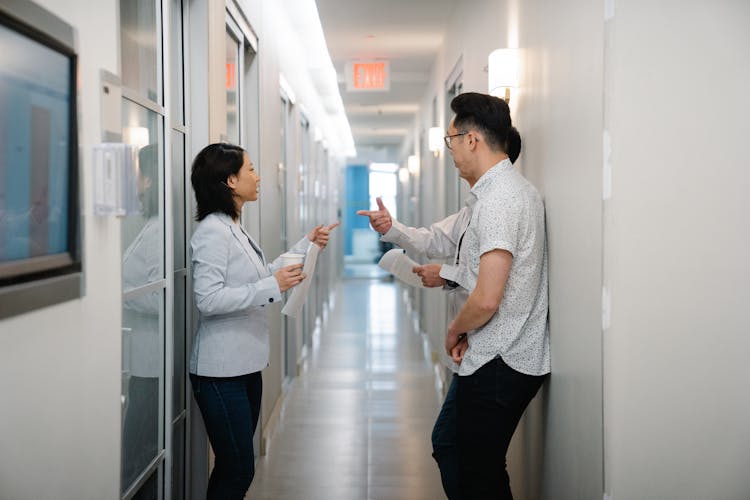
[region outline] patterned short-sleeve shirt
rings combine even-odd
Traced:
[[[514,370],[531,375],[542,375],[550,372],[550,359],[548,317],[548,276],[546,238],[543,201],[535,187],[515,170],[507,158],[488,170],[473,186],[470,196],[475,197],[471,218],[461,246],[456,280],[470,292],[476,287],[481,255],[495,249],[506,250],[514,257],[499,309],[488,322],[468,335],[469,346],[460,365],[459,375],[469,375],[498,355]]]

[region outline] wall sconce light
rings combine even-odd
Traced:
[[[488,56],[488,89],[490,94],[505,99],[506,103],[510,101],[510,96],[511,88],[519,88],[519,74],[518,61],[519,63],[518,49],[505,48],[507,49],[496,49]]]
[[[410,155],[407,160],[407,167],[410,174],[415,176],[419,174],[420,170],[420,158],[416,155]]]
[[[409,171],[407,168],[401,167],[398,171],[398,177],[400,182],[404,184],[406,184],[409,180],[409,175],[410,177]]]
[[[443,140],[444,134],[442,128],[438,127],[430,127],[428,135],[428,149],[434,153],[435,157],[438,157],[443,144],[444,138]]]

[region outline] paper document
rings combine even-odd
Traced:
[[[306,254],[302,271],[306,277],[301,283],[293,288],[281,312],[286,315],[294,318],[298,317],[306,300],[315,269],[317,257],[321,249],[315,244],[310,244]]]
[[[378,263],[380,267],[392,274],[400,280],[409,285],[415,287],[424,288],[421,278],[416,274],[411,271],[413,267],[420,265],[408,257],[402,249],[394,248],[385,253]]]

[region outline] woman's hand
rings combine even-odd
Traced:
[[[302,272],[303,264],[295,264],[290,266],[284,267],[275,272],[274,276],[278,283],[280,291],[284,292],[302,282],[306,276]]]
[[[307,236],[309,240],[317,245],[321,250],[325,248],[327,244],[330,237],[330,232],[340,224],[339,220],[336,222],[328,226],[320,225],[315,227]]]
[[[414,266],[411,271],[421,277],[422,283],[425,287],[443,287],[446,283],[444,278],[440,277],[439,273],[442,266],[441,264],[429,264],[421,266]]]

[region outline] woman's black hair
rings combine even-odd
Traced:
[[[513,164],[521,153],[521,138],[519,132],[512,124],[509,106],[504,100],[494,96],[471,92],[457,95],[451,102],[451,108],[455,114],[454,127],[461,132],[473,128],[481,132],[490,149],[494,151],[502,151],[508,155]]]
[[[191,180],[197,203],[196,220],[200,221],[210,214],[216,212],[221,212],[235,219],[239,217],[239,210],[235,203],[233,190],[227,185],[227,177],[238,173],[244,162],[245,150],[238,146],[226,143],[217,143],[206,146],[195,158],[192,167]]]

